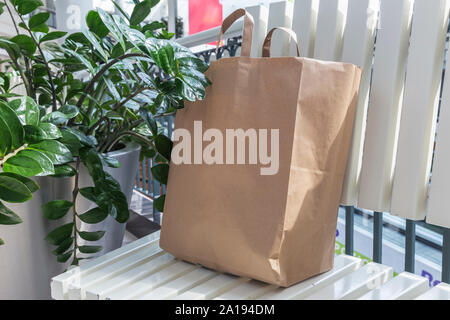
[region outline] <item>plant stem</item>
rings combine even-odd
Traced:
[[[156,150],[156,148],[153,142],[145,137],[137,133],[130,131],[125,131],[120,134],[107,146],[106,151],[106,152],[110,152],[111,150],[115,145],[118,142],[125,136],[133,136],[137,138],[145,143],[149,145],[155,150]],[[160,155],[163,157],[168,161],[170,160],[168,158],[167,160],[164,156]]]
[[[76,106],[80,109],[83,104],[84,101],[93,88],[95,84],[100,78],[103,74],[107,72],[109,68],[110,68],[115,64],[127,58],[134,57],[148,57],[144,54],[140,53],[128,53],[130,54],[125,54],[121,56],[114,59],[108,63],[104,65],[102,69],[93,77],[80,98]]]
[[[17,24],[11,11],[8,5],[6,0],[4,0],[5,5],[8,11],[13,23],[15,29],[18,35],[19,34],[20,34]]]
[[[73,209],[74,241],[74,255],[72,264],[76,263],[77,264],[78,264],[77,253],[78,247],[78,243],[77,239],[78,235],[77,220],[78,214],[76,210],[76,203],[79,191],[79,176],[80,158],[78,158],[76,163],[76,167],[75,184],[72,195],[73,200]]]
[[[30,35],[30,36],[36,45],[42,57],[43,62],[46,67],[47,74],[49,79],[50,87],[51,85],[53,107],[52,110],[53,112],[57,110],[57,99],[56,92],[52,75],[50,67],[42,49],[39,42],[37,41],[32,32],[28,27],[25,22],[22,16],[16,10],[21,20],[26,27],[26,29]]]
[[[154,89],[153,87],[143,87],[138,90],[131,95],[129,96],[121,102],[115,105],[112,109],[112,111],[116,111],[117,110],[123,106],[128,102],[144,91]],[[90,128],[87,134],[88,135],[92,134],[97,127],[104,121],[108,119],[107,118],[106,116],[103,116]]]
[[[10,158],[15,156],[16,155],[21,151],[27,148],[28,145],[24,145],[22,146],[8,154],[6,156],[2,158],[0,158],[0,167],[2,167],[5,162]]]
[[[33,92],[34,92],[28,79],[17,61],[15,61],[14,57],[11,57],[11,61],[19,72],[26,89],[27,93],[29,96],[33,96]],[[7,9],[14,26],[15,29],[18,35],[20,34],[16,21],[12,12],[9,7],[6,0],[4,0],[4,3]],[[27,73],[29,72],[28,67],[26,61]]]

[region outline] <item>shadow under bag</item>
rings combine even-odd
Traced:
[[[251,278],[286,287],[313,276],[330,270],[333,266],[338,208],[352,133],[361,73],[361,69],[351,64],[330,62],[298,57],[270,57],[270,42],[274,30],[270,31],[264,44],[262,58],[250,58],[253,24],[253,19],[244,9],[238,9],[223,22],[220,38],[235,20],[245,15],[242,56],[213,61],[206,75],[213,83],[207,90],[205,100],[186,104],[185,108],[177,112],[175,124],[175,141],[170,169],[160,242],[161,247],[178,258],[224,272]],[[287,30],[295,41],[295,34]]]

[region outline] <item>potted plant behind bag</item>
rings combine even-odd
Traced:
[[[172,143],[157,120],[161,117],[175,113],[177,109],[182,108],[184,100],[194,101],[203,98],[209,82],[203,74],[208,66],[187,49],[170,40],[173,35],[161,28],[166,27],[162,22],[142,23],[157,2],[145,0],[136,6],[130,17],[115,3],[121,14],[111,15],[101,10],[90,12],[86,19],[88,30],[68,35],[64,32],[50,31],[46,24],[49,14],[42,13],[36,14],[28,21],[23,17],[41,6],[38,1],[26,6],[19,0],[13,4],[5,2],[20,35],[7,39],[0,39],[0,46],[6,50],[11,58],[10,67],[20,74],[24,86],[30,99],[38,102],[41,108],[41,122],[54,125],[61,131],[61,137],[57,140],[68,148],[74,157],[74,162],[60,167],[57,178],[46,178],[40,192],[42,212],[52,226],[52,231],[41,236],[48,241],[58,261],[63,263],[78,264],[80,260],[120,247],[129,213],[128,204],[131,196],[139,155],[154,158],[157,164],[152,169],[153,176],[163,184],[167,184],[168,168]],[[57,274],[57,266],[45,274],[41,273],[40,278],[44,278],[39,290],[48,294],[49,276]],[[160,211],[164,205],[164,196],[160,196],[154,204]],[[35,205],[29,214],[42,217]],[[16,276],[25,272],[15,269]]]
[[[41,122],[39,106],[29,97],[21,97],[10,92],[11,86],[11,73],[0,73],[0,201],[0,296],[5,299],[19,298],[14,294],[21,280],[27,291],[34,292],[36,283],[30,273],[17,274],[14,270],[21,269],[23,265],[29,268],[39,267],[38,272],[47,272],[54,263],[42,259],[51,255],[41,239],[43,234],[40,230],[50,229],[48,223],[37,213],[36,205],[42,203],[41,197],[46,195],[39,191],[39,183],[44,181],[46,175],[57,175],[67,162],[72,161],[72,156],[69,150],[61,143],[56,140],[62,136],[59,129],[55,125]],[[40,241],[36,241],[37,234]]]

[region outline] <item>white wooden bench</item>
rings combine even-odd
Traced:
[[[268,299],[281,300],[304,299],[372,299],[376,300],[403,299],[450,299],[450,285],[442,284],[430,290],[428,279],[404,272],[393,278],[393,268],[372,262],[364,265],[361,259],[345,255],[336,256],[334,269],[288,288],[283,288],[253,280],[220,273],[178,260],[159,248],[159,233],[155,233],[86,263],[54,278],[51,284],[53,299],[122,300],[126,299],[141,300],[165,299],[202,300],[208,299],[229,300],[263,300]]]
[[[376,212],[374,231],[374,261],[381,262],[382,256],[381,247],[382,211],[407,219],[405,270],[414,272],[415,221],[422,221],[446,228],[444,232],[443,261],[443,281],[450,281],[450,137],[450,71],[442,78],[450,5],[449,0],[297,0],[272,3],[269,9],[259,6],[247,8],[256,20],[252,56],[257,57],[267,30],[276,26],[293,28],[298,35],[302,56],[326,60],[350,62],[363,67],[364,72],[341,204],[350,209],[356,206]],[[363,266],[361,260],[350,256],[338,256],[334,270],[287,289],[281,289],[254,281],[220,274],[179,261],[160,250],[155,236],[149,236],[87,263],[53,279],[52,294],[55,299],[173,299],[271,299],[450,299],[449,285],[441,284],[429,290],[427,280],[407,272],[392,278],[392,268],[375,263]],[[220,29],[216,28],[177,40],[182,44],[191,47],[216,40]],[[293,47],[285,35],[279,34],[274,39],[273,56],[293,54]],[[353,211],[349,210],[347,215],[346,252],[352,254]],[[242,32],[242,24],[236,23],[225,36],[236,36]],[[443,92],[436,144],[435,137],[441,87]],[[430,184],[431,166],[435,149],[433,176]]]

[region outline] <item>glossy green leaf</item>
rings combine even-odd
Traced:
[[[165,199],[165,195],[161,195],[163,196],[158,197],[154,202],[155,209],[159,211],[159,212],[163,212],[164,211]]]
[[[94,33],[100,38],[103,38],[107,36],[109,32],[108,28],[106,26],[103,22],[98,12],[91,10],[93,11],[89,11],[88,16],[87,14],[86,20],[89,30]]]
[[[49,26],[45,23],[44,23],[42,24],[41,24],[32,28],[31,30],[34,32],[48,33],[50,30]]]
[[[31,56],[36,52],[37,48],[36,44],[31,37],[23,34],[20,34],[10,39],[11,41],[15,43],[23,50],[26,55]]]
[[[6,172],[15,173],[27,177],[32,177],[41,174],[43,170],[39,163],[35,160],[25,156],[19,155],[14,156],[14,157],[7,159],[3,166],[3,170]]]
[[[25,142],[28,143],[36,143],[46,139],[45,138],[46,134],[44,130],[38,127],[30,125],[26,125],[25,127],[24,125],[25,137]]]
[[[48,12],[40,12],[30,18],[28,25],[31,30],[34,31],[36,31],[32,29],[39,26],[42,24],[46,23],[50,17],[50,13]]]
[[[22,203],[27,201],[32,198],[32,194],[25,184],[13,177],[0,173],[0,199],[12,203]]]
[[[3,172],[2,175],[11,177],[21,182],[29,189],[31,193],[33,193],[39,190],[40,188],[38,184],[34,181],[29,178],[13,173],[7,172]]]
[[[51,176],[57,178],[67,177],[71,177],[75,176],[76,172],[76,171],[72,166],[65,164],[63,165],[59,165],[54,167],[55,169],[55,174]]]
[[[52,140],[61,138],[62,136],[62,134],[58,127],[51,123],[40,123],[38,127],[45,133],[44,135],[44,139],[48,140]]]
[[[11,135],[11,148],[15,150],[22,146],[24,139],[24,130],[21,123],[14,110],[13,110],[7,105],[3,102],[0,101],[0,119],[1,117],[8,128]]]
[[[18,12],[22,15],[26,15],[32,12],[43,5],[43,3],[39,0],[15,0],[15,4],[16,2]]]
[[[78,235],[83,239],[87,241],[97,241],[101,239],[105,234],[105,231],[98,231],[96,232],[79,232]]]
[[[96,50],[98,51],[105,61],[109,60],[108,59],[108,56],[106,52],[103,48],[102,46],[93,33],[86,29],[82,31],[85,36]]]
[[[200,72],[205,72],[208,68],[209,67],[202,59],[194,57],[183,57],[185,58],[180,58],[177,60],[180,65],[181,66],[185,66],[185,67],[198,70]]]
[[[96,253],[102,250],[102,247],[100,246],[79,246],[78,249],[81,253],[89,254]]]
[[[96,193],[94,187],[84,187],[86,188],[81,188],[79,191],[82,196],[91,201],[95,203],[96,203],[97,199]]]
[[[84,148],[80,150],[80,155],[83,162],[88,169],[90,176],[94,179],[94,183],[101,182],[105,179],[105,173],[103,169],[103,164],[101,158],[99,154],[95,149],[91,148]]]
[[[158,128],[157,123],[152,113],[149,111],[143,108],[141,108],[139,112],[141,116],[154,136],[156,136],[158,133]]]
[[[108,156],[104,154],[102,155],[101,156],[102,162],[103,162],[105,166],[112,168],[120,168],[121,166],[120,162],[116,159]]]
[[[151,171],[155,179],[159,181],[161,183],[165,185],[167,185],[169,169],[169,165],[167,164],[159,164],[151,168]]]
[[[134,8],[130,18],[130,24],[133,25],[138,25],[142,22],[148,17],[150,13],[152,8],[160,1],[158,0],[143,0],[143,1],[136,5]]]
[[[125,195],[119,190],[118,191],[114,191],[110,193],[109,194],[113,202],[112,202],[114,206],[116,209],[116,213],[114,214],[109,213],[115,218],[117,222],[122,223],[126,223],[128,220],[130,216],[128,205],[128,203]]]
[[[110,1],[113,2],[114,5],[117,10],[128,20],[130,19],[129,15],[128,14],[125,10],[123,10],[119,3],[116,2],[118,1],[112,0]]]
[[[21,218],[16,214],[5,206],[1,201],[0,204],[0,225],[14,225],[19,224],[23,222]]]
[[[6,50],[11,58],[16,60],[19,58],[20,54],[20,47],[15,43],[9,40],[2,38],[0,38],[0,48],[2,48]]]
[[[65,239],[56,249],[52,251],[52,253],[58,256],[61,255],[69,249],[72,245],[74,241],[74,238],[72,237],[68,237],[70,238]]]
[[[149,24],[145,25],[142,29],[143,34],[144,33],[148,31],[152,32],[153,31],[164,28],[166,28],[166,24],[162,22],[158,21],[154,21]]]
[[[0,116],[0,157],[2,157],[9,153],[11,149],[12,139],[11,134],[6,122]]]
[[[108,213],[101,209],[97,207],[97,208],[92,209],[85,213],[79,216],[80,220],[86,223],[90,224],[94,224],[99,223],[105,220],[108,215]]]
[[[52,220],[56,220],[60,219],[66,215],[71,207],[73,206],[73,203],[69,201],[63,200],[56,200],[47,203],[41,206],[43,214],[46,218]]]
[[[73,156],[78,156],[80,148],[84,147],[83,146],[77,136],[67,130],[63,130],[62,133],[62,137],[59,141],[65,145],[71,152]]]
[[[73,161],[72,155],[69,149],[61,143],[55,140],[46,140],[39,143],[29,145],[28,148],[39,151],[43,153],[48,156],[54,165],[65,164]]]
[[[44,122],[51,123],[55,125],[61,125],[66,123],[66,122],[71,119],[65,114],[59,111],[55,111],[47,114],[43,117],[42,117],[41,121]]]
[[[41,168],[42,169],[41,173],[38,174],[44,176],[46,175],[50,175],[54,174],[54,166],[50,158],[44,153],[31,149],[27,149],[20,151],[17,155],[17,157],[27,157],[37,162]]]
[[[66,49],[65,51],[72,56],[77,59],[88,69],[91,74],[95,74],[95,70],[92,63],[86,58],[77,52],[70,49]]]
[[[48,234],[45,239],[45,240],[51,244],[58,246],[66,239],[72,236],[73,228],[74,224],[73,223],[69,223],[55,229]]]
[[[48,41],[50,41],[62,38],[67,35],[67,32],[59,31],[54,31],[52,32],[51,32],[42,37],[39,42],[42,43]]]
[[[171,158],[171,153],[173,145],[173,142],[167,136],[160,134],[154,138],[155,145],[157,150],[162,156],[168,160],[172,159]]]
[[[9,106],[14,110],[21,121],[23,125],[31,125],[38,126],[39,123],[40,113],[39,107],[35,101],[31,98],[27,96],[25,96],[18,99],[16,99],[9,102]]]
[[[79,114],[79,108],[74,105],[65,105],[58,109],[58,111],[66,115],[68,119],[71,119],[75,117]],[[73,86],[73,82],[72,81],[71,86]]]
[[[72,255],[73,254],[73,250],[72,250],[68,251],[68,252],[57,256],[57,261],[61,263],[63,263],[67,262]]]
[[[66,41],[71,41],[82,44],[87,45],[89,45],[89,42],[87,38],[86,38],[82,32],[77,32],[69,35],[66,39]]]
[[[71,134],[77,138],[82,145],[89,147],[95,147],[95,144],[93,140],[88,137],[81,131],[74,128],[66,128],[66,130],[65,131]]]
[[[114,16],[114,20],[110,14],[99,8],[98,11],[99,14],[101,19],[110,32],[118,43],[124,52],[125,50],[126,52],[126,47],[122,31],[119,26],[125,24],[120,16]]]

